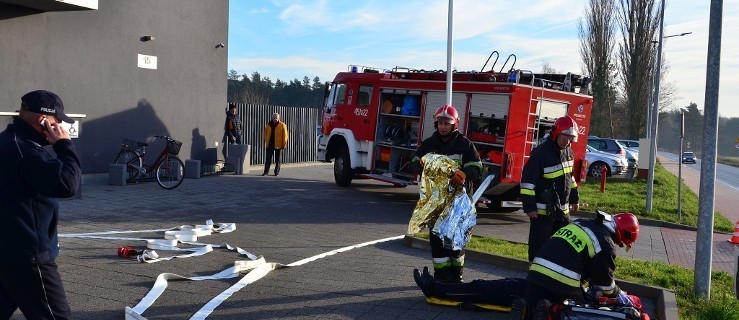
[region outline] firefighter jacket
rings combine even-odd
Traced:
[[[80,163],[71,139],[60,139],[52,146],[57,158],[53,157],[42,147],[49,144],[46,138],[32,128],[28,123],[16,117],[6,130],[0,133],[0,225],[4,228],[0,235],[0,242],[4,245],[0,265],[4,266],[33,264],[53,261],[59,253],[57,225],[59,209],[58,201],[53,198],[72,197],[79,189],[81,174]]]
[[[283,149],[287,146],[288,136],[287,128],[284,122],[280,121],[274,127],[274,149]],[[273,127],[269,122],[265,125],[264,132],[264,136],[265,148],[270,148],[270,140],[272,133]]]
[[[556,141],[548,139],[532,151],[531,155],[523,169],[520,187],[521,198],[524,212],[536,211],[539,215],[560,214],[569,214],[569,203],[577,204],[579,199],[577,184],[573,176],[574,157],[571,148],[560,149]]]
[[[591,285],[604,292],[612,292],[619,291],[614,281],[613,273],[615,269],[615,245],[612,234],[602,221],[597,219],[579,219],[560,229],[546,242],[532,262],[527,278],[529,282],[537,284],[554,292],[560,292],[574,298],[581,298],[583,293],[581,283],[586,281]]]
[[[482,171],[482,165],[480,157],[475,147],[471,141],[455,130],[451,134],[451,138],[445,142],[441,139],[441,135],[436,131],[428,138],[423,141],[419,146],[416,152],[416,156],[412,160],[411,166],[416,173],[420,173],[421,166],[419,164],[422,157],[428,153],[438,154],[447,156],[457,163],[461,169],[465,172],[467,181],[475,181],[479,176]]]

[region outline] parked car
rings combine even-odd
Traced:
[[[695,152],[683,152],[682,157],[682,163],[691,163],[695,164],[697,159],[694,153]]]
[[[587,144],[592,147],[599,151],[614,154],[625,157],[625,148],[620,145],[615,139],[603,138],[596,137],[590,136]]]
[[[639,151],[638,142],[630,140],[616,140],[616,142],[622,146],[625,150],[625,155],[627,159],[628,163],[628,169],[635,169],[638,163]]]
[[[601,178],[601,171],[604,166],[606,168],[607,176],[617,175],[623,172],[627,165],[624,158],[613,154],[599,151],[590,146],[587,146],[586,151],[586,159],[588,162],[588,175],[597,178]]]

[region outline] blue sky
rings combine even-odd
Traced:
[[[250,74],[255,71],[275,81],[319,77],[323,81],[331,81],[337,72],[344,71],[352,64],[391,69],[396,66],[430,70],[446,68],[447,0],[230,0],[228,68],[242,74]],[[499,69],[509,54],[516,54],[516,68],[539,72],[545,62],[558,71],[582,73],[576,22],[585,12],[586,0],[455,0],[454,5],[454,38],[453,67],[460,71],[479,70],[491,52],[496,49],[501,56],[495,69]],[[694,1],[667,1],[665,16],[665,36],[689,31],[691,35],[666,39],[663,48],[670,70],[664,81],[673,82],[677,91],[674,107],[683,107],[694,101],[703,110],[704,100],[710,0]],[[724,5],[719,112],[722,116],[739,117],[739,36],[739,0],[725,0]]]

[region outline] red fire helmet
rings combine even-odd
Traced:
[[[629,213],[620,213],[613,216],[613,219],[615,223],[615,240],[617,244],[626,246],[626,250],[628,251],[633,243],[637,240],[639,232],[639,223],[637,219],[633,214]]]
[[[557,119],[554,124],[554,129],[551,136],[552,140],[556,140],[559,134],[569,135],[573,137],[572,141],[577,143],[578,135],[578,127],[576,122],[569,116],[564,116]]]
[[[450,105],[445,105],[438,108],[434,115],[434,122],[442,121],[446,123],[453,124],[455,129],[457,128],[459,122],[459,118],[458,113],[456,109]]]

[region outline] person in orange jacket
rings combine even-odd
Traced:
[[[273,113],[271,121],[266,124],[264,130],[264,140],[266,151],[266,158],[264,171],[262,176],[268,175],[273,158],[273,156],[275,165],[274,174],[275,176],[279,175],[281,160],[281,151],[287,146],[288,136],[287,127],[284,122],[280,122],[280,115],[277,113]]]

